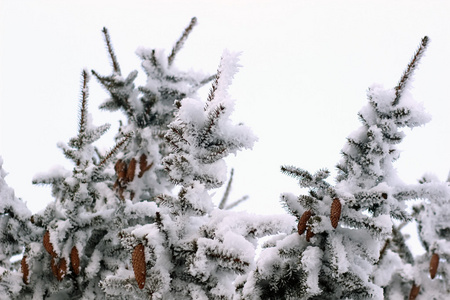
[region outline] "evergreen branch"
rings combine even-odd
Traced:
[[[249,196],[247,195],[244,196],[234,202],[230,204],[225,207],[225,210],[230,210],[237,206],[241,203],[244,202],[249,199]]]
[[[324,168],[325,169],[321,169],[314,174],[314,177],[316,181],[322,181],[330,176],[330,171],[328,169]]]
[[[221,72],[221,70],[220,65],[216,75],[214,75],[215,80],[214,81],[212,84],[207,98],[207,102],[211,102],[214,98],[215,97],[215,93],[218,87],[218,83],[220,78]],[[205,109],[205,111],[207,107],[206,105]]]
[[[171,66],[174,60],[176,55],[180,50],[183,46],[189,35],[197,23],[197,18],[193,17],[191,20],[189,25],[185,29],[182,35],[178,40],[175,45],[172,49],[172,51],[169,57],[168,58],[168,65]]]
[[[208,77],[207,77],[199,82],[196,86],[197,87],[203,86],[204,85],[213,80],[217,77],[217,74],[213,74],[215,75],[212,75]]]
[[[78,166],[81,164],[80,158],[78,152],[72,149],[71,149],[64,144],[62,143],[58,143],[57,146],[59,148],[62,150],[65,157],[71,160]]]
[[[89,75],[87,71],[83,69],[82,74],[82,92],[81,90],[82,96],[80,106],[79,128],[78,137],[79,142],[78,147],[80,147],[81,149],[82,143],[81,139],[86,130],[87,122],[87,104],[89,93],[88,89]]]
[[[398,105],[399,101],[408,82],[413,74],[414,70],[417,68],[418,64],[424,53],[427,47],[429,42],[429,39],[426,35],[422,40],[420,45],[407,67],[403,74],[403,75],[395,88],[395,98],[392,104],[394,106]]]
[[[311,196],[307,195],[302,195],[298,196],[298,201],[301,205],[301,206],[307,210],[311,210],[314,211],[317,209],[318,205],[318,200],[315,198]],[[298,217],[296,213],[295,215]]]
[[[414,263],[414,258],[409,248],[406,243],[406,241],[403,235],[400,231],[401,229],[404,225],[401,225],[397,228],[393,227],[392,234],[393,234],[392,241],[397,247],[399,249],[396,251],[403,260],[408,263],[413,265]]]
[[[99,169],[100,168],[106,165],[107,161],[108,163],[112,157],[119,151],[129,142],[131,137],[132,137],[132,133],[128,133],[105,155],[103,159],[98,165]]]
[[[377,264],[383,259],[385,254],[387,250],[390,247],[391,241],[388,237],[388,239],[386,239],[384,244],[381,250],[380,249],[379,260],[377,263]]]
[[[133,81],[137,78],[138,73],[137,71],[133,71],[129,74],[125,80],[122,78],[114,75],[106,76],[102,76],[92,69],[92,73],[111,96],[111,98],[99,106],[101,107],[99,108],[114,111],[120,108],[122,108],[130,120],[134,115],[134,109],[130,103],[129,99],[134,89]]]
[[[230,176],[230,177],[227,184],[225,192],[218,207],[220,209],[224,209],[225,206],[227,201],[228,201],[229,194],[231,190],[231,186],[233,179],[234,173],[234,169],[231,169]]]
[[[200,135],[199,136],[199,145],[204,145],[208,140],[208,139],[212,133],[213,129],[217,124],[218,120],[223,113],[224,113],[226,108],[223,104],[219,104],[218,106],[209,112],[208,117],[208,121],[204,128],[202,130]]]
[[[152,49],[151,54],[151,56],[147,58],[155,68],[158,72],[157,76],[163,77],[164,73],[162,70],[161,65],[158,61],[157,56],[156,58],[156,53],[155,49]]]
[[[306,180],[310,182],[313,181],[313,177],[308,171],[292,166],[282,166],[281,168],[281,172],[296,179],[302,180]]]
[[[120,75],[121,75],[121,72],[120,67],[118,62],[113,48],[108,30],[106,27],[105,28],[104,26],[102,31],[104,35],[105,41],[111,60],[114,72]]]
[[[204,251],[207,256],[212,259],[217,261],[221,268],[232,270],[238,273],[243,274],[247,269],[250,265],[250,263],[242,259],[242,258],[235,254],[220,248],[219,249],[218,245],[211,244],[205,247]]]
[[[104,158],[103,154],[102,154],[98,148],[94,146],[94,149],[96,156],[97,154],[98,160],[96,159],[97,164],[96,162],[97,166],[101,160],[102,161]]]

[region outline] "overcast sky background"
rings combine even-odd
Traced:
[[[386,88],[395,86],[423,36],[428,35],[432,41],[415,76],[412,92],[414,98],[422,102],[433,119],[427,126],[410,131],[401,147],[403,153],[396,165],[401,178],[407,182],[415,182],[424,172],[433,172],[445,181],[450,168],[450,113],[450,2],[437,0],[417,1],[340,1],[336,0],[292,1],[92,1],[0,0],[0,154],[4,160],[4,169],[9,172],[7,182],[35,213],[51,199],[50,188],[31,185],[34,173],[45,171],[58,164],[73,168],[56,146],[57,141],[66,141],[76,134],[80,91],[80,76],[82,68],[95,69],[101,74],[109,74],[111,70],[101,31],[103,25],[109,29],[123,74],[136,69],[141,73],[138,83],[145,79],[135,52],[138,47],[165,48],[167,54],[193,16],[198,17],[198,24],[174,63],[182,70],[196,69],[211,74],[215,73],[223,50],[241,51],[241,70],[236,76],[230,92],[237,102],[234,118],[249,125],[260,138],[253,151],[246,151],[229,160],[229,166],[235,168],[235,182],[231,196],[234,200],[248,193],[251,198],[237,209],[258,213],[284,213],[278,201],[281,192],[301,193],[294,180],[280,173],[280,165],[291,164],[314,172],[325,167],[333,171],[346,137],[360,126],[356,113],[366,102],[366,89],[374,83],[382,83]],[[90,84],[90,111],[94,117],[94,124],[112,123],[113,129],[102,140],[102,147],[108,148],[113,145],[112,137],[122,115],[100,111],[96,108],[108,96],[93,78]],[[199,93],[206,96],[209,85]]]

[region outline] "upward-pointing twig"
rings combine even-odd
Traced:
[[[82,97],[80,106],[79,131],[78,137],[81,139],[83,136],[86,130],[87,122],[87,103],[89,94],[88,89],[89,75],[87,71],[83,69],[82,74],[83,81],[82,84]],[[81,145],[81,141],[80,140],[80,145]]]
[[[428,45],[429,39],[426,35],[422,40],[420,45],[403,74],[398,84],[395,88],[395,98],[392,104],[394,107],[398,104],[400,99],[407,84],[417,66],[425,51]]]
[[[124,136],[109,152],[105,155],[103,159],[98,165],[99,168],[102,168],[111,158],[129,142],[132,135],[133,134],[129,133],[125,135]]]
[[[113,48],[108,30],[105,26],[102,31],[104,35],[105,40],[109,55],[110,55],[111,60],[114,71],[116,73],[119,75],[121,75],[120,67],[118,62]]]
[[[218,207],[220,209],[224,209],[226,204],[227,203],[230,192],[233,179],[234,171],[234,169],[231,169],[230,176],[225,192]]]
[[[193,17],[191,20],[190,24],[186,28],[181,36],[172,49],[172,51],[168,58],[168,64],[170,67],[174,60],[176,55],[183,46],[186,40],[196,24],[197,24],[197,18]]]

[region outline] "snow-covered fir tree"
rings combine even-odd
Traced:
[[[57,167],[48,172],[36,175],[33,182],[37,184],[48,184],[52,186],[52,194],[55,199],[42,211],[32,216],[32,222],[35,228],[33,235],[40,237],[25,245],[25,255],[30,273],[19,299],[43,299],[47,298],[58,299],[95,299],[102,298],[103,293],[98,285],[99,281],[108,273],[115,269],[115,262],[117,246],[115,234],[115,216],[121,203],[112,190],[113,174],[107,167],[116,154],[126,143],[130,137],[123,137],[101,161],[97,160],[93,144],[110,128],[109,123],[98,127],[92,124],[91,116],[88,112],[88,87],[89,75],[86,70],[82,72],[83,81],[78,133],[67,145],[63,143],[58,144],[64,153],[75,165],[72,171]]]
[[[233,124],[230,119],[234,104],[227,91],[237,67],[237,55],[224,52],[218,72],[206,102],[191,98],[186,98],[175,102],[176,112],[165,138],[172,151],[162,162],[171,181],[180,187],[177,195],[163,194],[156,197],[156,202],[140,203],[136,204],[153,218],[154,222],[126,228],[121,232],[122,243],[132,252],[132,266],[137,285],[128,291],[127,295],[139,299],[146,297],[153,299],[233,299],[235,292],[233,282],[237,275],[246,273],[252,265],[258,237],[275,233],[288,227],[282,217],[257,218],[243,213],[239,214],[214,208],[210,190],[222,186],[226,180],[226,166],[223,158],[244,148],[251,148],[255,139],[249,128],[241,124]],[[113,276],[107,277],[103,284],[107,294],[124,296],[123,284],[132,275],[125,265]]]
[[[32,240],[31,214],[24,202],[16,197],[12,188],[7,185],[5,178],[7,174],[3,167],[3,160],[0,156],[0,293],[4,299],[11,299],[17,297],[24,283],[27,283],[29,279],[29,270],[26,256],[23,256],[22,260],[16,260],[12,261],[11,259],[22,254],[24,242],[28,243]],[[21,272],[16,271],[21,270]]]
[[[383,299],[383,290],[373,282],[372,275],[373,266],[379,261],[380,242],[391,234],[393,219],[404,221],[409,219],[404,202],[407,197],[400,193],[398,188],[401,184],[392,165],[399,155],[396,145],[403,139],[402,127],[412,128],[426,123],[429,119],[420,106],[413,101],[407,90],[412,75],[428,44],[428,38],[425,36],[398,84],[394,89],[384,89],[379,86],[373,86],[368,91],[368,103],[358,114],[363,125],[347,138],[347,143],[342,150],[343,160],[337,165],[338,173],[335,186],[326,181],[330,174],[328,170],[320,170],[314,174],[292,166],[281,167],[283,172],[299,180],[300,187],[308,189],[308,194],[297,197],[291,194],[283,194],[281,198],[287,210],[298,219],[297,231],[286,236],[277,236],[266,243],[257,263],[257,267],[243,287],[242,294],[245,299]]]
[[[99,108],[111,111],[121,110],[127,116],[127,123],[120,126],[118,134],[118,139],[132,132],[131,142],[121,154],[115,165],[117,176],[115,187],[122,199],[129,198],[134,201],[149,200],[159,194],[169,192],[172,187],[161,165],[162,158],[167,154],[167,147],[163,140],[168,124],[173,120],[174,106],[174,101],[189,97],[194,97],[198,89],[213,78],[198,72],[184,72],[177,69],[174,64],[175,58],[197,22],[196,18],[192,18],[190,23],[174,46],[170,54],[166,56],[163,49],[151,49],[139,48],[136,53],[142,61],[142,67],[147,77],[146,84],[142,86],[136,87],[134,81],[138,76],[138,71],[132,71],[127,77],[123,77],[120,66],[114,51],[108,30],[104,28],[103,33],[113,69],[112,75],[102,76],[95,71],[91,71],[111,96]]]
[[[432,176],[428,175],[421,181],[422,185],[427,185],[423,189],[419,189],[425,201],[421,204],[414,208],[415,216],[418,226],[419,238],[426,252],[426,253],[414,259],[414,272],[412,277],[413,281],[412,286],[416,286],[416,290],[420,290],[417,299],[436,299],[443,300],[447,298],[450,293],[450,225],[448,221],[450,218],[450,189],[449,182],[442,182]]]
[[[5,181],[6,173],[0,163],[0,298],[9,299],[409,299],[445,299],[449,291],[450,228],[448,224],[450,189],[448,182],[441,182],[428,175],[415,185],[404,184],[397,176],[392,163],[400,157],[397,147],[404,137],[402,127],[413,128],[426,123],[430,118],[412,98],[408,90],[412,76],[428,44],[428,37],[424,38],[396,87],[388,90],[374,84],[368,91],[368,103],[359,113],[362,126],[347,137],[334,183],[329,182],[330,173],[326,168],[313,173],[291,166],[282,166],[283,173],[295,178],[306,193],[299,196],[283,193],[280,200],[290,214],[279,216],[260,216],[228,210],[236,203],[227,205],[233,170],[222,201],[215,207],[213,200],[215,190],[227,183],[226,156],[252,147],[256,139],[249,127],[231,120],[235,102],[227,91],[239,67],[237,54],[224,51],[217,73],[213,76],[191,71],[187,72],[176,69],[175,59],[197,22],[193,18],[167,56],[162,49],[137,49],[146,78],[145,85],[136,87],[137,70],[123,77],[107,28],[103,32],[113,71],[106,77],[93,70],[93,75],[108,92],[109,98],[100,105],[102,109],[123,112],[127,122],[121,123],[112,149],[104,153],[94,146],[110,125],[95,126],[88,111],[89,73],[83,70],[78,132],[68,143],[58,143],[65,156],[74,163],[73,170],[57,167],[35,176],[33,183],[51,185],[53,200],[45,209],[33,215]],[[412,218],[416,220],[425,254],[415,257],[408,247],[402,229]],[[198,99],[197,89],[212,81],[208,99]],[[411,199],[423,199],[410,216],[405,202]],[[261,243],[263,247],[258,255],[256,249]]]
[[[423,200],[413,207],[413,217],[416,222],[420,241],[426,252],[419,256],[413,256],[406,242],[407,238],[400,229],[404,223],[394,228],[392,237],[385,242],[380,260],[380,270],[388,269],[391,273],[381,272],[377,276],[380,284],[385,287],[385,299],[404,299],[407,294],[410,300],[419,299],[447,299],[450,292],[450,284],[449,280],[450,270],[449,260],[450,226],[448,222],[449,214],[448,210],[450,195],[450,187],[448,182],[442,182],[432,174],[426,174],[420,180],[420,184],[410,186],[402,192]]]

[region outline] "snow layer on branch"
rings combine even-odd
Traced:
[[[211,214],[211,218],[209,222],[205,227],[206,228],[216,229],[215,233],[220,236],[223,236],[227,231],[232,231],[256,242],[256,238],[264,237],[270,235],[274,235],[283,232],[292,232],[295,225],[295,217],[284,215],[277,215],[259,216],[244,212],[236,212],[218,209],[215,209]]]
[[[91,257],[89,262],[84,271],[87,278],[94,278],[98,273],[101,267],[102,255],[98,249],[95,249]]]
[[[0,213],[9,211],[13,212],[16,216],[16,218],[24,220],[31,217],[31,213],[28,209],[23,201],[15,197],[13,189],[7,185],[5,179],[7,172],[2,168],[3,164],[3,160],[0,155]]]
[[[71,171],[67,170],[62,166],[58,165],[56,165],[52,167],[48,170],[49,171],[36,173],[33,177],[32,181],[34,182],[43,183],[48,183],[52,182],[56,179],[63,179],[69,177],[72,173]]]
[[[229,98],[228,89],[231,84],[235,74],[236,74],[241,66],[238,64],[239,60],[240,53],[233,52],[227,51],[229,50],[224,50],[222,56],[220,65],[218,71],[218,75],[219,77],[217,85],[217,90],[215,91],[215,95],[214,99],[217,101],[222,101],[225,99]]]
[[[391,251],[392,250],[387,250],[383,258],[373,274],[374,282],[377,285],[383,287],[388,285],[394,273],[398,272],[399,270],[403,268],[403,263],[401,259],[398,254]]]
[[[308,246],[303,252],[301,261],[304,268],[308,275],[306,281],[307,288],[307,292],[313,295],[318,294],[322,291],[319,287],[319,273],[321,269],[323,252],[320,248],[316,247]]]

